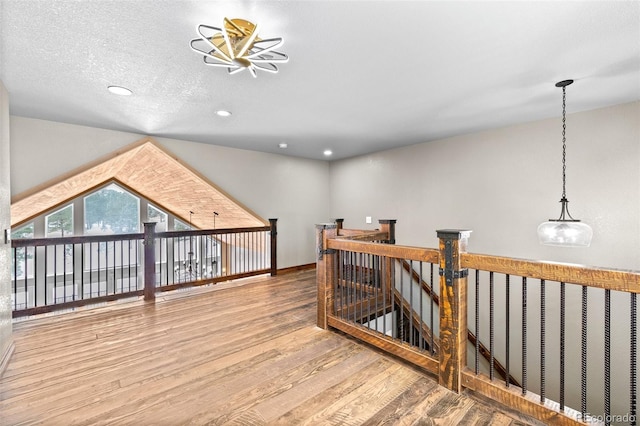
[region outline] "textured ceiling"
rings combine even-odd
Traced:
[[[561,92],[553,84],[571,77],[577,82],[568,88],[568,113],[640,100],[640,1],[465,2],[461,1],[151,1],[143,0],[43,1],[1,0],[0,77],[9,91],[11,114],[268,152],[320,159],[325,148],[334,150],[334,159],[561,115]],[[283,51],[291,57],[278,74],[260,74],[256,80],[246,72],[230,76],[224,69],[209,67],[188,47],[199,23],[220,26],[224,17],[246,19],[260,24],[262,37],[284,37]],[[128,86],[135,94],[120,98],[105,90],[111,84]],[[213,114],[218,109],[229,109],[234,115],[225,119]],[[276,147],[281,141],[290,145],[286,151]]]

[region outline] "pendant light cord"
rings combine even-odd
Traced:
[[[562,109],[562,141],[563,145],[562,152],[562,176],[563,184],[562,199],[566,199],[566,87],[562,87],[563,92]]]

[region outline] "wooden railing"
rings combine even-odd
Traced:
[[[12,240],[12,294],[13,316],[18,317],[143,295],[149,301],[154,300],[156,292],[172,290],[176,288],[209,284],[268,273],[277,275],[277,219],[270,219],[270,225],[261,227],[184,231],[155,232],[155,223],[145,223],[144,233]]]
[[[394,221],[381,222],[379,231],[346,230],[338,223],[317,225],[318,254],[317,269],[318,295],[318,326],[325,328],[335,328],[415,364],[437,376],[440,384],[457,392],[470,389],[550,424],[637,424],[637,294],[640,290],[640,273],[465,253],[468,231],[438,230],[439,249],[430,249],[395,245]],[[440,283],[434,283],[435,273]]]

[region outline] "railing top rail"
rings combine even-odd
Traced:
[[[215,235],[236,233],[253,232],[268,231],[271,229],[270,226],[262,226],[260,227],[253,227],[231,228],[212,229],[194,230],[171,231],[159,232],[155,233],[156,237],[165,238],[172,238],[184,236],[203,235]]]
[[[11,248],[25,247],[42,246],[89,243],[94,242],[105,242],[144,239],[144,233],[132,233],[130,234],[91,235],[74,236],[64,237],[22,239],[13,239],[11,242]]]
[[[374,231],[370,232],[349,235],[345,235],[339,234],[338,238],[343,240],[364,241],[374,241],[387,240],[389,237],[387,232]]]
[[[347,237],[359,235],[363,235],[381,232],[378,230],[373,230],[351,229],[344,229],[340,228],[339,230],[338,228],[338,236],[341,237]]]
[[[428,262],[437,264],[439,260],[439,251],[436,249],[423,248],[408,246],[396,245],[363,241],[352,240],[340,238],[327,240],[327,248],[376,255],[408,260]]]
[[[582,265],[537,261],[470,253],[461,253],[461,267],[513,275],[581,285],[598,288],[635,293],[640,293],[640,271],[622,270],[592,267]]]
[[[79,244],[97,242],[104,242],[134,240],[144,239],[144,233],[130,233],[128,234],[90,235],[83,235],[63,237],[35,238],[27,238],[13,239],[11,242],[11,248],[41,246],[46,246],[72,244]],[[260,227],[252,227],[232,228],[201,230],[191,230],[158,232],[154,235],[158,237],[166,238],[186,236],[207,235],[216,235],[236,233],[269,231],[271,226],[262,226]]]

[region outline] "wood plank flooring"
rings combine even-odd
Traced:
[[[160,295],[155,304],[133,301],[18,322],[14,325],[15,353],[0,383],[0,425],[38,424],[53,425],[175,425],[179,424],[296,425],[472,424],[485,425],[530,424],[528,420],[466,394],[457,395],[438,386],[432,378],[396,360],[340,334],[315,327],[316,300],[315,271],[306,271],[275,277],[259,277],[230,284]]]

